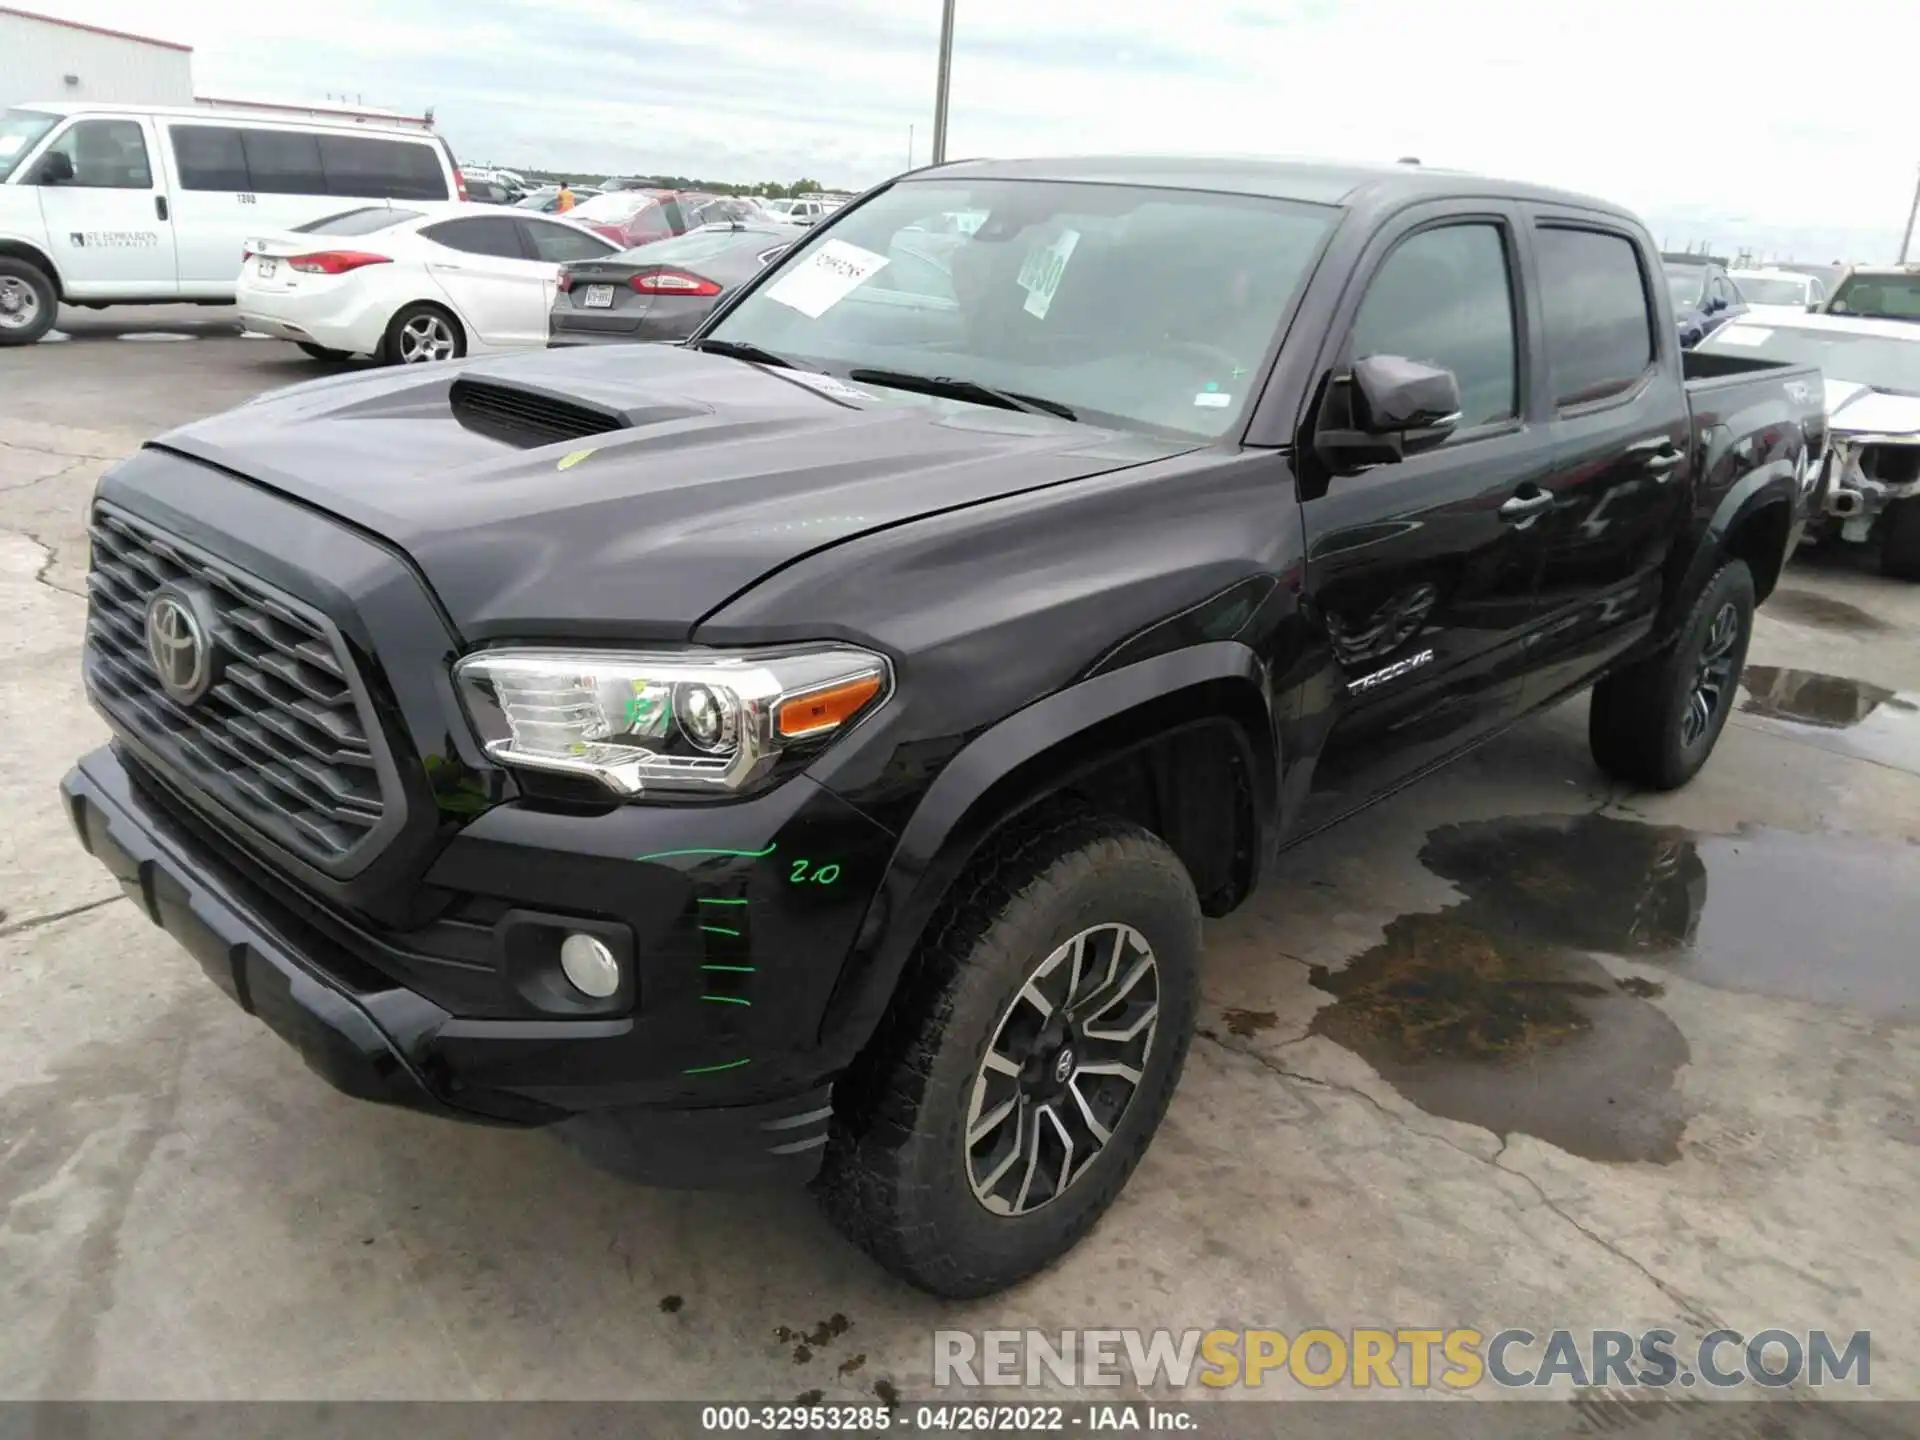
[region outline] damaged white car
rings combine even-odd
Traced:
[[[1698,350],[1737,362],[1740,357],[1818,365],[1824,373],[1830,444],[1821,469],[1807,478],[1817,490],[1803,543],[1842,542],[1879,544],[1883,574],[1920,581],[1920,326],[1904,322],[1823,314],[1805,314],[1728,325],[1701,343]]]

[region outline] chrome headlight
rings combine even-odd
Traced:
[[[455,686],[489,753],[500,764],[583,776],[624,797],[649,791],[736,794],[763,778],[788,750],[817,748],[883,703],[892,688],[891,668],[885,657],[848,646],[758,652],[612,652],[552,649],[499,649],[469,655],[454,665]]]

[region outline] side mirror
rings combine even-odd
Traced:
[[[71,158],[63,151],[55,150],[44,156],[35,170],[32,183],[42,185],[55,185],[69,183],[74,180],[75,174]]]
[[[1822,308],[1822,302],[1816,300],[1808,302],[1806,309],[1807,313],[1814,314],[1820,313]]]
[[[1461,418],[1459,388],[1454,372],[1397,356],[1377,355],[1356,360],[1350,373],[1331,381],[1315,443],[1322,457],[1336,467],[1391,463],[1441,444],[1456,428]]]

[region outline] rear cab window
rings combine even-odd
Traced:
[[[1657,355],[1655,323],[1639,248],[1630,237],[1616,232],[1544,223],[1535,232],[1535,242],[1548,361],[1556,407],[1567,409],[1604,402],[1634,390],[1653,369]]]

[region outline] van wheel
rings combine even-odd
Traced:
[[[423,302],[405,307],[394,316],[387,329],[381,346],[381,358],[388,364],[418,364],[460,358],[466,354],[466,339],[459,321],[449,312],[437,305]]]
[[[55,287],[46,273],[30,262],[14,256],[0,255],[0,346],[26,345],[37,342],[52,328],[57,317],[58,299]]]
[[[991,855],[957,882],[947,909],[931,925],[873,1039],[840,1083],[818,1193],[835,1226],[898,1278],[936,1295],[959,1298],[989,1295],[1041,1270],[1071,1249],[1111,1205],[1147,1149],[1177,1084],[1194,1028],[1199,996],[1200,910],[1188,872],[1163,842],[1131,823],[1078,811],[1036,821],[996,841]]]
[[[1881,522],[1882,536],[1881,571],[1887,577],[1911,581],[1920,581],[1920,496],[1890,502],[1885,509]]]
[[[1728,560],[1712,576],[1683,621],[1677,641],[1659,653],[1604,678],[1593,690],[1589,721],[1590,748],[1597,763],[1610,776],[1647,789],[1672,790],[1688,782],[1709,757],[1732,709],[1751,634],[1756,595],[1750,570],[1742,560]]]
[[[305,342],[295,342],[298,349],[313,359],[330,362],[340,362],[350,358],[349,352]]]

